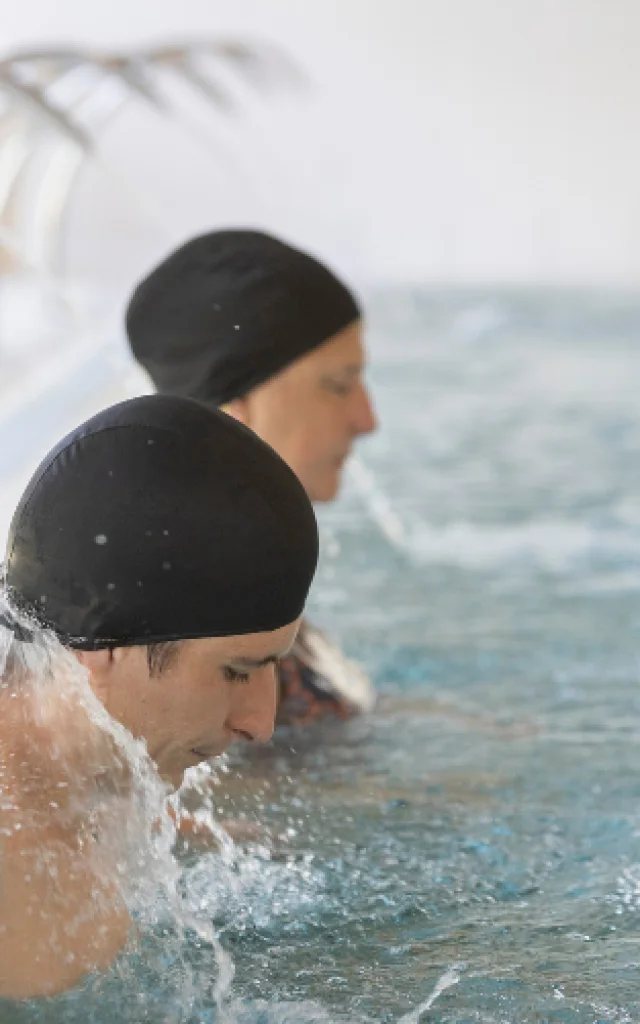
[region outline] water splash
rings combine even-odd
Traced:
[[[527,567],[561,575],[596,559],[640,559],[640,542],[635,528],[622,525],[606,528],[570,518],[554,518],[527,520],[515,524],[481,523],[459,520],[436,525],[415,514],[411,524],[405,522],[373,472],[359,456],[353,456],[348,464],[349,476],[368,515],[392,548],[418,567],[428,565],[454,566],[473,571],[486,571],[516,563],[521,567]],[[637,573],[632,580],[633,587],[637,586]]]
[[[102,892],[116,894],[134,923],[125,949],[108,973],[127,987],[136,982],[129,963],[145,948],[146,967],[170,983],[175,1021],[189,1020],[191,1011],[203,1000],[221,1009],[234,977],[233,961],[223,950],[209,914],[199,914],[186,902],[181,887],[181,868],[173,853],[176,839],[175,813],[171,815],[166,786],[161,780],[143,742],[132,737],[106,710],[90,689],[87,672],[53,634],[13,609],[4,594],[0,594],[0,703],[3,707],[0,740],[0,832],[7,842],[37,826],[37,843],[29,838],[18,851],[34,859],[38,869],[58,881],[53,835],[68,836],[74,859],[69,872],[88,870]],[[72,937],[84,914],[96,911],[79,900],[79,911],[63,918],[43,910],[43,926]],[[197,980],[186,953],[190,935],[196,935],[200,948],[210,949],[209,985]],[[73,889],[60,888],[66,912]],[[162,936],[154,952],[148,936]]]
[[[420,1024],[420,1020],[423,1014],[427,1012],[433,1005],[438,998],[448,989],[458,984],[465,965],[461,964],[457,964],[451,966],[440,978],[437,982],[428,998],[415,1009],[400,1018],[397,1024]]]

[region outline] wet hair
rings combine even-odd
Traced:
[[[163,260],[134,290],[126,312],[126,329],[133,354],[150,376],[158,392],[190,397],[219,406],[242,396],[358,319],[362,313],[352,292],[318,259],[267,234],[245,230],[216,231],[191,239]]]
[[[149,643],[146,647],[147,662],[149,674],[152,677],[161,675],[169,665],[173,662],[179,651],[182,645],[183,641],[168,641],[164,642]]]

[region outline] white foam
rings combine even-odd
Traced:
[[[519,524],[479,524],[466,521],[455,522],[439,527],[423,522],[412,532],[407,541],[414,559],[421,563],[451,565],[469,569],[486,570],[515,562],[531,565],[550,572],[564,572],[574,568],[577,562],[597,556],[640,557],[640,537],[630,531],[619,529],[599,529],[578,520],[527,520]]]
[[[480,523],[461,519],[440,526],[414,516],[411,523],[404,521],[376,480],[375,475],[360,457],[354,457],[349,464],[350,478],[371,517],[389,543],[414,563],[428,565],[447,565],[467,569],[485,571],[514,562],[557,573],[574,569],[577,563],[595,557],[640,558],[640,537],[635,529],[626,526],[605,528],[593,526],[580,519],[539,518],[517,523]]]

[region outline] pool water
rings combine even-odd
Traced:
[[[0,1021],[114,1022],[171,1021],[308,1022],[620,1022],[640,1020],[640,301],[627,297],[548,293],[435,293],[400,291],[372,297],[370,377],[383,429],[362,444],[338,505],[322,511],[323,559],[309,614],[367,666],[382,696],[370,719],[281,733],[270,748],[231,756],[214,791],[217,814],[255,827],[255,834],[226,856],[203,850],[182,852],[184,898],[193,911],[216,922],[236,975],[223,1011],[213,1010],[211,950],[196,937],[185,954],[193,977],[191,994],[173,984],[172,964],[159,935],[152,935],[106,979],[90,979],[82,990],[46,1003],[4,1007]]]

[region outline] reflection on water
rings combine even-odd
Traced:
[[[370,720],[281,734],[271,748],[233,755],[213,790],[216,818],[255,827],[236,848],[182,850],[182,893],[190,910],[215,923],[237,971],[223,1019],[243,1022],[366,1021],[430,1020],[458,1022],[621,1022],[639,1019],[640,865],[640,651],[637,640],[640,591],[640,347],[637,341],[640,307],[632,302],[569,296],[411,294],[380,298],[372,307],[372,381],[384,429],[360,449],[365,473],[353,475],[337,508],[324,510],[325,558],[314,596],[312,618],[332,631],[368,668],[383,696]],[[191,935],[188,955],[198,995],[181,1003],[162,964],[162,937],[150,931],[120,972],[50,1006],[9,1011],[1,1019],[86,1022],[213,1021],[210,948]],[[399,529],[385,532],[385,509]]]

